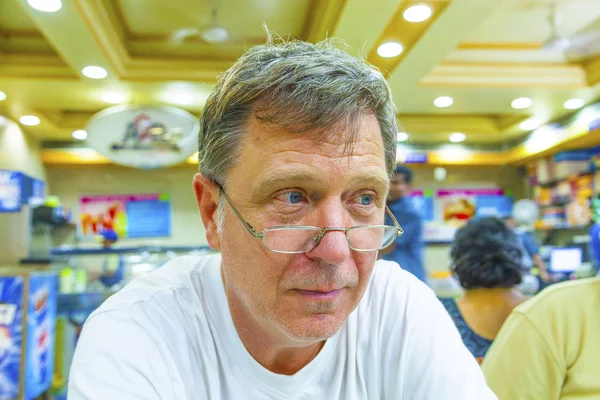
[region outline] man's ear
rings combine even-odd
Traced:
[[[206,236],[209,246],[213,249],[220,250],[220,238],[217,229],[217,221],[216,223],[219,194],[219,190],[217,186],[200,174],[195,174],[193,182],[193,187],[197,204],[206,232]]]

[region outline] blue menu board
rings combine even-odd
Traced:
[[[164,237],[171,236],[171,211],[170,202],[166,200],[158,198],[159,199],[131,201],[126,203],[126,211],[128,227],[127,234],[127,238]]]
[[[21,210],[22,202],[22,196],[24,176],[21,172],[5,170],[0,170],[0,212],[17,212]]]

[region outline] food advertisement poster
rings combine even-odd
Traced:
[[[167,237],[171,235],[171,209],[170,196],[166,194],[116,194],[114,195],[88,195],[80,197],[79,204],[79,232],[82,237],[94,237],[101,234],[103,230],[114,230],[120,238],[142,238]]]

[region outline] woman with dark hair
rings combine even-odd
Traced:
[[[466,346],[480,363],[504,322],[514,308],[529,298],[516,289],[522,278],[521,251],[520,243],[516,235],[501,219],[493,217],[485,217],[471,220],[457,232],[451,250],[452,270],[465,290],[464,295],[457,299],[440,299],[454,321]]]

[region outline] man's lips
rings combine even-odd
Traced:
[[[341,292],[343,288],[328,290],[310,290],[296,289],[296,291],[303,296],[311,299],[320,300],[329,300],[333,299]]]

